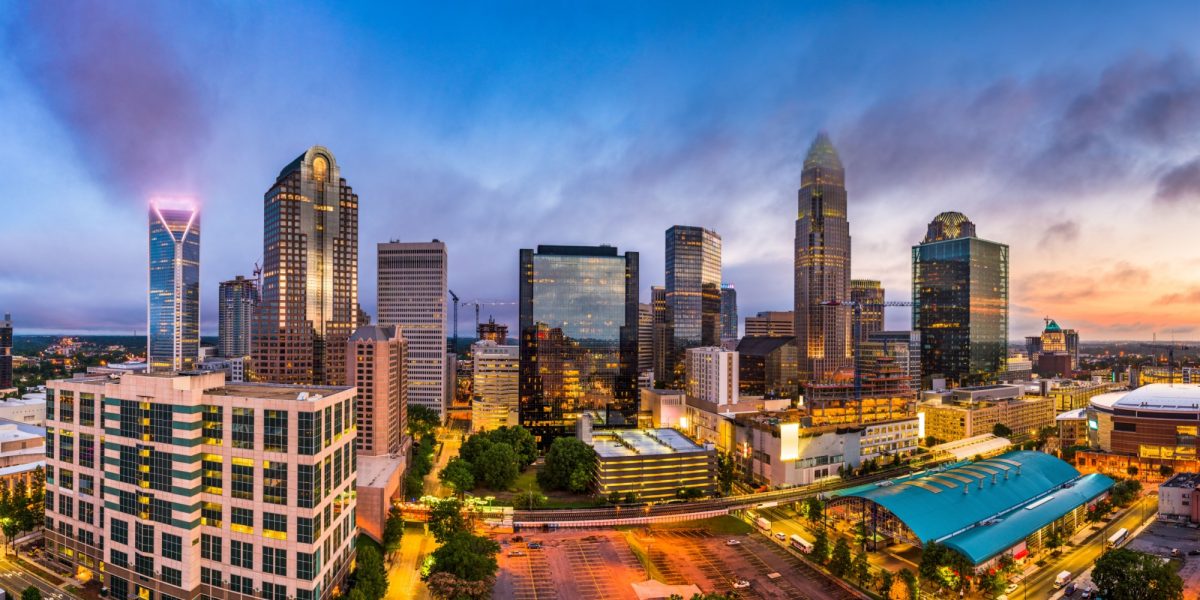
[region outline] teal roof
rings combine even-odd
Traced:
[[[1050,320],[1045,329],[1046,332],[1061,332],[1062,330],[1055,320]]]
[[[975,564],[979,564],[1012,547],[1068,512],[1098,497],[1114,485],[1113,479],[1101,474],[1089,474],[1078,479],[1065,488],[1055,491],[1046,498],[1039,499],[1002,516],[994,524],[976,527],[945,540],[945,544],[971,559]]]
[[[944,540],[980,523],[1022,506],[1079,477],[1079,472],[1066,462],[1045,453],[1029,451],[1013,451],[1000,456],[976,462],[960,463],[950,468],[926,473],[889,484],[857,488],[841,496],[859,497],[876,502],[898,517],[923,542]],[[1024,519],[1016,523],[1027,523]]]

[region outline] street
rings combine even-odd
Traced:
[[[440,497],[445,497],[451,495],[450,491],[444,489],[438,475],[449,460],[458,456],[465,432],[452,426],[438,427],[436,435],[441,448],[440,452],[435,452],[433,469],[424,479],[424,495],[430,495]]]
[[[9,560],[10,555],[0,556],[0,584],[8,593],[10,599],[19,597],[26,588],[33,586],[40,590],[44,599],[49,600],[70,600],[74,597],[34,575],[26,571],[19,565]]]

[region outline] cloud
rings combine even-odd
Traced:
[[[1080,234],[1080,227],[1077,221],[1068,219],[1054,223],[1047,227],[1039,243],[1039,247],[1044,249],[1053,247],[1057,245],[1069,245],[1077,240]]]
[[[73,139],[82,163],[118,195],[134,195],[141,201],[151,194],[175,195],[192,191],[193,166],[208,137],[212,118],[207,109],[203,89],[164,38],[170,28],[156,28],[145,13],[149,5],[141,3],[111,4],[78,0],[26,3],[26,16],[13,20],[10,50],[37,93]]]
[[[1200,288],[1194,288],[1186,292],[1181,292],[1166,294],[1161,296],[1156,299],[1155,304],[1165,305],[1178,304],[1200,304]]]
[[[1166,171],[1158,181],[1156,199],[1163,202],[1173,204],[1190,204],[1200,201],[1200,157],[1175,166]]]

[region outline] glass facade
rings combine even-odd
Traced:
[[[666,231],[665,280],[667,315],[673,331],[671,352],[668,358],[667,372],[671,375],[663,379],[681,385],[684,378],[684,356],[688,348],[719,345],[721,335],[721,262],[722,240],[716,232],[698,227],[674,226]]]
[[[597,422],[612,425],[636,425],[637,389],[638,254],[632,251],[619,256],[615,247],[539,246],[537,250],[521,249],[520,314],[521,345],[520,364],[520,423],[535,434],[542,445],[548,445],[556,436],[571,435],[577,415],[585,411],[596,412]]]
[[[149,216],[149,253],[148,360],[150,368],[157,371],[177,371],[191,369],[197,358],[199,346],[199,284],[200,222],[198,210],[194,208],[169,208],[153,204]]]
[[[238,357],[250,355],[250,336],[251,320],[254,308],[258,303],[258,289],[253,281],[238,275],[235,279],[221,282],[219,286],[218,308],[219,312],[218,343],[218,351],[221,357]]]
[[[721,339],[738,339],[739,335],[739,320],[737,308],[737,296],[736,289],[730,284],[722,284],[721,289]]]
[[[944,376],[950,384],[971,385],[993,381],[1005,366],[1008,328],[1009,258],[1007,245],[975,238],[973,224],[949,218],[958,213],[945,213],[936,219],[923,243],[913,247],[913,327],[920,332],[922,377]],[[951,223],[935,227],[941,219]]]

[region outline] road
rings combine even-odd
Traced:
[[[419,527],[407,527],[403,536],[399,553],[388,569],[388,579],[389,585],[384,600],[427,600],[431,597],[427,587],[420,579],[420,569],[425,557],[438,547],[431,534],[424,533]]]
[[[74,597],[36,576],[26,571],[20,566],[9,560],[9,555],[0,556],[0,584],[9,594],[9,598],[19,598],[23,590],[31,586],[35,587],[40,590],[44,599],[49,600],[70,600]]]
[[[452,491],[443,488],[438,476],[449,460],[458,456],[465,432],[448,426],[439,428],[436,434],[437,439],[441,446],[441,451],[435,455],[433,468],[425,478],[424,485],[424,494],[440,497],[452,496]]]

